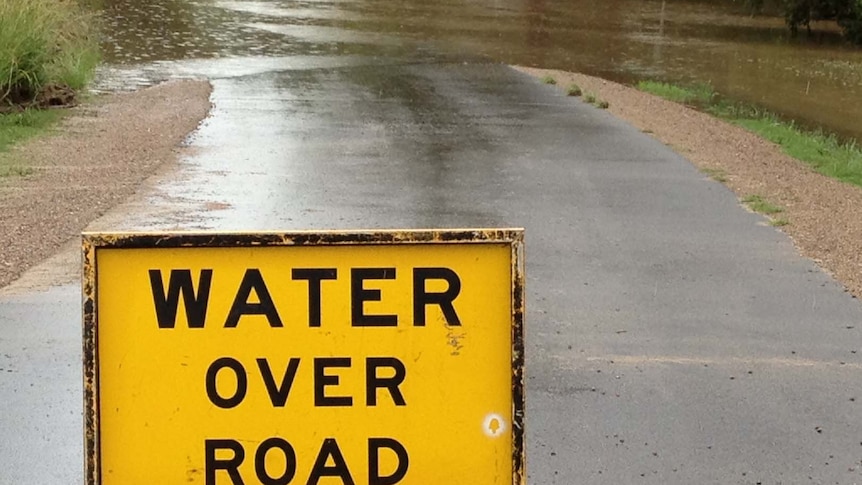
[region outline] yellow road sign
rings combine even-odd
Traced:
[[[456,230],[267,234],[84,234],[84,312],[86,484],[91,485],[179,484],[236,485],[243,484],[472,485],[525,483],[524,463],[523,308],[523,239],[521,230]]]

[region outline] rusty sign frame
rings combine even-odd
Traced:
[[[511,249],[511,260],[512,404],[512,485],[526,485],[525,412],[525,388],[524,357],[525,276],[524,231],[521,227],[500,229],[391,230],[339,231],[319,231],[227,233],[82,233],[83,350],[84,418],[84,468],[86,485],[101,485],[99,399],[99,378],[97,289],[97,253],[99,249],[146,249],[191,247],[200,248],[232,248],[278,246],[336,246],[426,244],[508,244]]]

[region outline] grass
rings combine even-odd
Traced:
[[[13,145],[44,132],[63,116],[62,112],[58,110],[39,110],[31,109],[18,113],[0,114],[0,177],[26,176],[32,174],[33,170],[12,157],[8,156],[8,150]]]
[[[726,170],[725,172],[723,169],[717,168],[702,168],[701,171],[703,172],[713,180],[723,183],[728,181]]]
[[[637,83],[637,89],[656,95],[669,100],[685,104],[706,105],[712,101],[715,95],[714,91],[711,85],[707,84],[695,84],[687,87],[656,81],[645,80]]]
[[[594,104],[596,102],[596,98],[594,94],[590,93],[585,93],[583,97],[584,101],[590,104]]]
[[[43,87],[50,85],[64,85],[78,91],[90,81],[100,58],[98,51],[94,16],[81,6],[85,0],[0,0],[0,153],[8,151],[9,147],[43,132],[63,116],[58,110],[40,110],[33,108],[18,111],[21,107],[30,105],[38,96]],[[23,176],[31,174],[32,169],[4,154],[0,159],[0,177]]]
[[[7,151],[10,146],[43,132],[48,127],[61,118],[62,114],[59,110],[40,110],[31,109],[18,113],[4,114],[0,115],[0,152]]]
[[[601,109],[608,109],[609,107],[609,102],[605,101],[606,100],[597,99],[596,104],[597,107]]]
[[[74,89],[80,89],[89,81],[99,60],[94,17],[75,2],[67,0],[0,0],[0,102],[17,103],[29,101],[35,98],[41,88],[49,83],[64,84]]]
[[[541,79],[543,83],[551,85],[556,85],[557,83],[556,79],[553,76],[547,75]]]
[[[843,143],[834,136],[815,131],[815,132],[801,130],[793,123],[784,122],[771,115],[765,115],[755,119],[738,119],[733,122],[781,146],[785,153],[807,163],[820,173],[862,187],[862,151],[855,142]]]
[[[582,95],[582,91],[580,87],[576,84],[572,84],[568,86],[567,91],[566,91],[568,96],[580,96]]]
[[[785,210],[781,207],[773,204],[769,202],[760,195],[750,195],[743,198],[742,202],[746,204],[749,208],[755,212],[766,215],[772,215],[780,213]]]
[[[780,146],[784,153],[808,164],[821,174],[862,187],[862,150],[855,141],[843,142],[833,135],[818,131],[804,130],[791,121],[787,121],[772,113],[764,111],[748,105],[721,100],[708,84],[700,84],[690,88],[652,81],[642,81],[637,84],[638,89],[670,100],[694,105],[713,115],[744,128]]]

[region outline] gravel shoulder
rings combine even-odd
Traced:
[[[838,280],[856,297],[862,297],[862,189],[817,173],[806,164],[784,154],[780,147],[745,130],[706,114],[620,84],[577,73],[522,67],[514,67],[519,71],[538,77],[553,76],[561,89],[573,83],[611,104],[608,111],[661,141],[686,158],[708,176],[720,180],[740,198],[757,195],[784,208],[780,217],[789,223],[779,229],[789,235],[802,255],[809,257]]]
[[[36,171],[27,177],[0,177],[0,287],[7,285],[31,267],[79,241],[80,234],[89,223],[134,194],[144,180],[163,166],[177,161],[182,155],[183,141],[209,113],[211,87],[208,81],[173,81],[135,92],[100,96],[75,109],[51,134],[31,140],[0,156],[11,157]]]

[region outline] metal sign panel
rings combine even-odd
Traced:
[[[485,230],[222,234],[84,234],[85,482],[90,485],[179,484],[465,484],[524,484],[523,232],[517,229]]]

